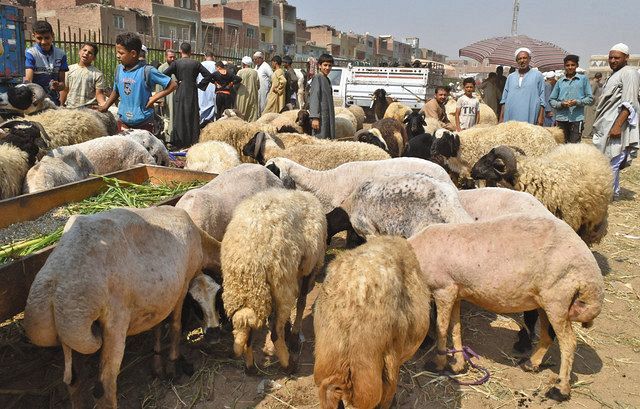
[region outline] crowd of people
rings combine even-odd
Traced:
[[[98,45],[90,42],[84,43],[79,51],[79,61],[69,67],[65,52],[54,45],[53,28],[45,20],[33,24],[34,46],[27,50],[25,81],[37,83],[46,89],[53,103],[70,107],[93,106],[104,112],[118,100],[118,129],[134,128],[155,131],[154,115],[158,109],[168,125],[165,130],[166,141],[173,149],[187,148],[198,141],[200,129],[209,122],[220,118],[226,109],[235,108],[246,121],[253,121],[265,113],[278,113],[287,108],[309,108],[314,136],[332,139],[335,135],[334,110],[331,84],[328,76],[334,63],[332,55],[324,54],[317,61],[310,61],[300,77],[294,70],[291,57],[274,55],[268,64],[262,52],[243,57],[239,71],[225,60],[214,61],[213,53],[207,53],[202,64],[191,57],[191,44],[181,44],[179,60],[174,50],[166,50],[164,63],[157,68],[146,62],[146,49],[138,36],[132,33],[122,33],[116,39],[116,55],[119,61],[111,94],[107,98],[104,76],[93,64],[98,55]],[[639,139],[638,126],[640,73],[628,65],[629,47],[619,42],[609,50],[609,63],[612,73],[604,82],[599,72],[591,81],[584,74],[578,73],[579,56],[567,55],[564,59],[564,75],[557,79],[554,72],[544,74],[531,66],[531,50],[523,47],[515,50],[515,66],[505,78],[502,65],[478,87],[483,95],[483,100],[496,114],[500,122],[521,121],[542,126],[559,126],[563,130],[566,143],[579,143],[583,136],[586,118],[594,145],[610,158],[614,176],[614,193],[619,196],[619,170],[628,165],[632,152],[638,148]],[[437,87],[434,97],[424,105],[421,112],[444,123],[446,128],[453,131],[468,129],[478,123],[480,111],[474,78],[463,81],[464,94],[457,99],[454,124],[447,117],[445,106],[450,94],[449,87]]]

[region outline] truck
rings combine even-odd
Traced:
[[[22,82],[25,71],[25,51],[24,22],[22,10],[16,7],[8,5],[0,5],[0,94],[7,92],[10,87],[14,87]],[[4,113],[0,110],[0,117]]]
[[[388,67],[333,67],[329,75],[333,90],[334,104],[340,106],[358,105],[364,108],[370,108],[372,104],[372,96],[375,90],[380,88],[384,89],[389,97],[414,109],[420,109],[426,101],[434,95],[435,87],[442,84],[444,72],[443,64],[431,64],[430,68]]]

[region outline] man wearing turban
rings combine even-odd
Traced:
[[[501,113],[500,122],[504,122],[513,120],[526,122],[542,126],[544,122],[544,109],[545,105],[544,82],[544,77],[538,70],[534,70],[530,67],[531,51],[527,48],[522,47],[515,51],[515,58],[518,69],[508,76],[506,82],[502,95],[501,104],[503,105]]]

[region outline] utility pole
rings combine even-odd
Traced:
[[[511,30],[511,35],[516,37],[518,29],[518,24],[519,4],[519,0],[514,0],[513,13],[512,25]]]

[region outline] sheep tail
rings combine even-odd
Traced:
[[[590,328],[593,324],[593,320],[598,316],[601,311],[604,294],[601,287],[595,283],[586,283],[575,292],[572,302],[569,308],[569,317],[570,321],[581,322],[584,328]]]
[[[98,314],[90,310],[71,308],[65,305],[60,306],[54,305],[55,324],[56,330],[62,344],[82,354],[88,355],[97,352],[102,346],[102,329],[98,320]]]
[[[234,314],[232,319],[234,339],[234,351],[237,357],[243,354],[245,347],[249,344],[250,340],[251,329],[257,327],[258,321],[255,312],[251,309],[246,307],[239,310]]]
[[[63,343],[62,346],[64,357],[64,371],[63,380],[66,385],[71,385],[74,381],[73,377],[72,364],[72,350],[70,347]]]

